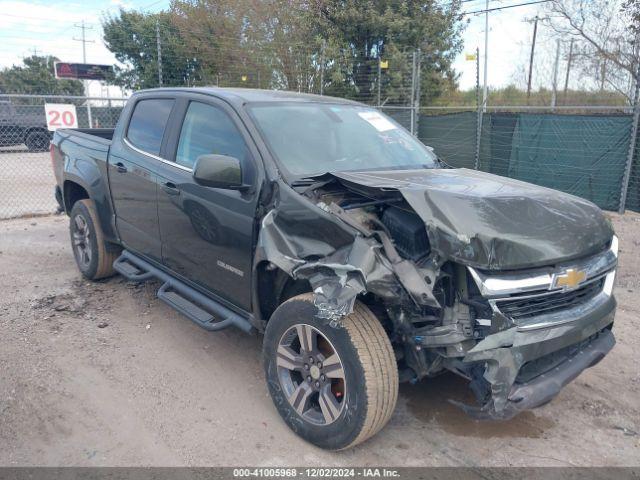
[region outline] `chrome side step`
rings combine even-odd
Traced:
[[[193,288],[152,265],[146,261],[128,251],[124,250],[113,265],[114,269],[129,281],[140,282],[155,278],[164,282],[157,293],[157,297],[178,311],[203,328],[209,331],[218,331],[230,326],[234,326],[248,333],[252,331],[253,327],[247,319],[229,309],[218,302],[202,294]]]

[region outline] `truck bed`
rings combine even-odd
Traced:
[[[59,129],[58,131],[63,137],[76,136],[85,137],[91,140],[101,141],[102,144],[106,140],[109,145],[113,137],[114,132],[114,128],[79,128],[77,129]]]
[[[72,166],[78,160],[88,161],[96,169],[93,174],[97,177],[103,175],[102,179],[107,177],[107,165],[109,150],[111,146],[114,129],[58,129],[55,133],[51,143],[52,164],[58,188],[62,192],[64,177],[63,172],[66,159],[73,160]],[[88,175],[88,171],[80,172],[74,172],[74,167],[69,167],[72,174],[76,173],[79,178]],[[85,171],[88,164],[84,164]]]

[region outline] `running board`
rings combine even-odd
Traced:
[[[253,327],[248,320],[214,300],[202,294],[190,286],[168,274],[128,251],[124,250],[113,265],[114,269],[129,281],[140,282],[155,278],[164,282],[156,294],[158,298],[203,328],[209,331],[218,331],[230,326],[234,326],[248,333],[252,331]]]

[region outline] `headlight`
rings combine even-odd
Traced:
[[[614,254],[616,257],[617,259],[618,255],[618,238],[615,234],[612,238],[610,249]]]
[[[605,282],[603,288],[604,293],[608,296],[612,295],[616,272],[615,267],[612,271],[607,274],[605,278]],[[618,241],[618,237],[614,235],[611,242],[610,250],[617,259],[618,257],[618,247],[619,243]]]

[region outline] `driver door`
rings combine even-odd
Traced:
[[[181,106],[184,113],[178,117],[179,128],[174,128],[175,136],[170,142],[174,153],[159,172],[158,209],[163,264],[178,274],[235,305],[249,312],[251,304],[251,277],[254,224],[257,196],[255,189],[240,191],[201,186],[195,182],[192,175],[194,163],[200,155],[217,154],[232,156],[241,160],[244,179],[253,178],[255,153],[251,151],[249,139],[234,112],[224,104],[208,96],[200,100],[183,99]]]

